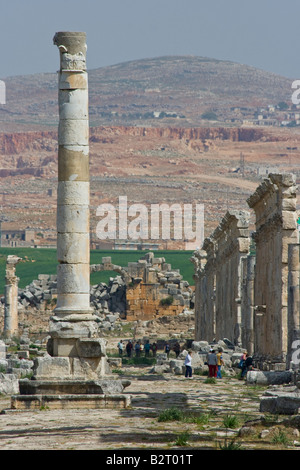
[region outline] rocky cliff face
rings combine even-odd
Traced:
[[[11,155],[20,154],[21,152],[30,151],[46,150],[47,151],[54,150],[56,146],[57,136],[57,132],[24,132],[20,133],[10,133],[12,134],[2,133],[0,135],[0,155]]]
[[[233,142],[248,142],[257,141],[263,139],[269,141],[277,140],[275,136],[271,134],[267,134],[265,130],[255,128],[225,128],[221,127],[211,128],[206,128],[202,127],[196,128],[190,128],[170,127],[162,128],[126,126],[121,126],[117,127],[99,127],[91,129],[91,142],[100,142],[104,134],[106,139],[108,134],[112,137],[114,135],[124,135],[141,137],[146,136],[155,140],[163,138],[179,140],[227,140]]]
[[[94,142],[101,142],[106,143],[108,139],[113,139],[114,136],[133,136],[141,137],[146,136],[156,141],[162,138],[181,140],[227,140],[233,142],[252,142],[263,139],[269,141],[273,141],[277,138],[273,134],[268,134],[261,129],[243,128],[173,128],[171,127],[163,128],[119,126],[117,127],[96,127],[90,129],[90,142],[92,147]],[[56,151],[57,147],[57,132],[52,132],[31,132],[13,133],[9,134],[5,133],[0,133],[0,155],[18,155],[25,152],[38,152],[42,151],[51,152]]]

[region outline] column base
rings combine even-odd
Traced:
[[[17,395],[11,397],[11,411],[29,411],[45,409],[53,410],[62,409],[60,410],[73,409],[123,409],[131,406],[131,395],[107,395],[103,394],[99,395],[95,394],[90,395],[88,394],[76,394],[74,395]],[[4,410],[3,413],[5,413],[9,410]]]

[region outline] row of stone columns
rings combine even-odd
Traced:
[[[205,240],[201,250],[195,252],[193,258],[195,266],[195,302],[196,336],[197,340],[227,337],[235,344],[243,347],[263,360],[288,364],[292,354],[292,345],[300,339],[299,270],[300,269],[296,201],[296,183],[295,176],[291,174],[271,174],[258,187],[252,196],[246,201],[255,214],[255,230],[252,235],[255,245],[255,253],[250,253],[249,214],[240,212],[241,219],[237,222],[234,217],[238,218],[237,214],[227,213],[211,237]]]
[[[244,262],[249,254],[250,239],[249,234],[249,213],[245,211],[228,211],[212,235],[205,240],[201,250],[195,252],[192,260],[195,265],[195,296],[196,340],[205,339],[211,341],[214,337],[222,338],[226,337],[236,345],[241,345],[244,328],[242,328],[244,320],[241,311],[244,301],[245,292],[242,288],[245,268]]]

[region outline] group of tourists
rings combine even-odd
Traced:
[[[221,367],[224,363],[222,356],[222,349],[220,348],[217,353],[211,348],[207,356],[208,376],[211,377],[222,378],[221,371]],[[185,358],[185,363],[184,361],[185,369],[185,378],[192,378],[192,352],[193,351],[189,350]]]
[[[118,346],[119,356],[122,357],[125,351],[129,358],[133,356],[135,354],[136,357],[141,357],[144,352],[144,357],[149,357],[151,352],[153,357],[157,356],[156,355],[157,349],[157,343],[153,342],[151,345],[148,339],[144,345],[141,341],[136,341],[135,344],[132,340],[128,340],[126,345],[125,346],[123,340],[119,340]]]
[[[214,377],[220,379],[222,378],[221,368],[224,363],[224,361],[222,355],[222,348],[218,348],[218,352],[216,353],[214,349],[211,348],[207,356],[207,362],[209,371],[208,372],[208,376],[210,377]]]
[[[222,374],[221,369],[224,364],[224,361],[222,355],[222,348],[218,348],[217,353],[212,347],[207,355],[208,375],[208,377],[220,379],[222,378]],[[252,369],[253,360],[251,356],[245,351],[242,356],[239,365],[240,370],[241,368],[241,379],[244,379],[248,371]],[[185,361],[185,378],[192,378],[192,351],[190,350],[186,356]]]
[[[146,357],[150,357],[150,355],[155,358],[157,351],[158,347],[156,342],[150,343],[148,339],[145,343],[139,340],[135,342],[129,339],[125,345],[123,340],[120,340],[117,347],[118,347],[119,356],[122,357],[125,351],[128,357],[132,357],[134,354],[136,357],[140,357],[143,355]],[[169,346],[171,345],[167,341],[164,347],[165,354],[166,352],[168,359],[172,349],[175,352],[176,358],[180,355],[181,349],[179,342],[177,341],[173,347]]]
[[[177,340],[173,347],[170,346],[169,342],[166,343],[164,349],[165,353],[167,354],[167,358],[169,358],[169,356],[172,349],[175,353],[177,359],[181,351],[181,349],[180,345],[178,341]]]
[[[149,357],[151,352],[153,357],[155,357],[158,349],[156,342],[150,343],[148,339],[144,344],[139,340],[134,343],[130,338],[125,346],[123,340],[119,340],[118,346],[119,356],[122,357],[125,350],[129,359],[134,353],[136,357],[141,357],[144,352],[144,357]],[[224,361],[222,355],[222,348],[218,348],[217,352],[211,347],[209,352],[207,355],[208,377],[220,379],[222,378],[222,374],[221,370],[224,365]],[[246,352],[244,352],[239,363],[239,367],[241,370],[241,379],[244,378],[248,370],[251,370],[253,361],[251,356]],[[184,363],[185,367],[185,378],[192,378],[192,352],[190,349],[186,355]],[[171,349],[169,342],[165,343],[164,350],[168,358],[172,349],[175,353],[176,357],[177,358],[182,350],[178,341]]]

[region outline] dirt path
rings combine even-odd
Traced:
[[[164,450],[185,449],[193,450],[206,449],[219,449],[226,439],[236,438],[240,427],[246,421],[258,419],[261,415],[259,411],[259,398],[265,389],[250,387],[237,379],[225,378],[214,384],[206,384],[204,376],[195,376],[192,380],[168,374],[161,376],[150,374],[148,370],[134,368],[123,372],[125,377],[130,378],[131,384],[124,392],[132,396],[132,408],[124,410],[81,410],[7,411],[0,415],[0,450],[98,450],[115,451],[127,449],[151,450],[156,449]],[[157,419],[161,411],[173,407],[184,410],[194,410],[195,413],[210,414],[209,422],[204,425],[179,421],[173,422],[161,422]],[[252,438],[240,441],[246,449],[265,448],[270,445],[270,441],[259,439],[256,433]],[[225,416],[236,414],[240,426],[234,429],[226,429],[222,423]],[[188,432],[186,447],[177,447],[177,438]],[[10,407],[10,398],[2,398],[0,404],[2,410]]]

